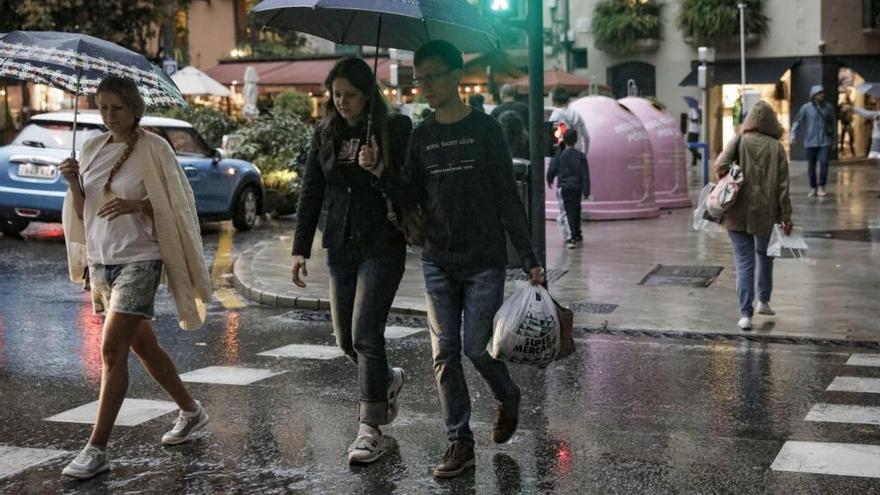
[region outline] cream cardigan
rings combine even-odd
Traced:
[[[211,284],[204,258],[193,193],[170,145],[158,135],[144,131],[126,163],[140,167],[153,211],[154,227],[164,267],[164,277],[175,301],[180,327],[185,330],[195,330],[203,324],[206,318],[206,304],[210,302],[212,295]],[[87,257],[84,224],[77,214],[73,205],[72,195],[69,191],[65,198],[62,215],[67,249],[70,279],[77,283],[82,283],[87,265]],[[85,170],[112,135],[108,132],[87,140],[83,145],[80,157],[80,169]],[[94,310],[99,311],[104,308],[94,291],[92,297]]]

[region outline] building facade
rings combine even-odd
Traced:
[[[839,92],[846,92],[857,106],[866,104],[865,98],[853,88],[861,81],[880,81],[880,38],[877,27],[880,16],[880,2],[869,0],[765,0],[762,13],[770,19],[768,35],[759,40],[747,39],[746,58],[746,88],[757,92],[776,109],[786,130],[798,108],[808,100],[809,88],[815,84],[823,84],[828,102],[838,102]],[[641,96],[653,96],[677,116],[688,112],[683,96],[701,98],[696,83],[697,47],[687,41],[677,23],[682,4],[681,0],[662,1],[661,13],[662,27],[660,40],[646,46],[642,52],[626,56],[611,55],[597,48],[590,29],[593,13],[600,0],[558,0],[545,3],[545,27],[557,33],[564,32],[571,50],[587,50],[587,68],[572,67],[572,56],[565,50],[547,50],[545,65],[571,68],[577,73],[609,86],[617,97],[625,96],[629,80],[634,81]],[[739,37],[722,46],[716,46],[709,97],[710,146],[717,152],[733,135],[736,125],[732,110],[740,92]],[[857,149],[863,149],[869,137],[857,118]],[[801,159],[804,151],[798,147],[792,150],[793,159]],[[564,25],[562,29],[557,27],[561,19]],[[559,9],[568,10],[567,17]]]

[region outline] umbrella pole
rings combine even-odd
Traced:
[[[76,156],[75,154],[78,112],[78,104],[80,93],[81,70],[77,70],[77,81],[74,104],[74,113],[73,120],[71,153],[70,157],[75,160]]]
[[[374,75],[372,85],[371,94],[369,95],[370,101],[369,111],[367,123],[366,144],[369,144],[372,136],[373,126],[373,111],[377,103],[374,97],[377,92],[378,80],[377,68],[379,55],[378,52],[380,40],[382,21],[382,14],[379,14],[374,59],[373,71]]]

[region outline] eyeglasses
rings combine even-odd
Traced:
[[[455,69],[451,69],[446,71],[434,74],[426,75],[418,78],[414,78],[412,82],[415,87],[423,87],[424,85],[431,84],[448,75],[455,71]]]

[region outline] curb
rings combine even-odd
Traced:
[[[283,295],[258,288],[251,282],[249,266],[255,253],[256,248],[251,248],[238,256],[235,260],[233,266],[233,284],[235,288],[244,298],[256,303],[269,307],[319,311],[330,311],[330,300],[312,297]],[[391,307],[391,313],[414,316],[427,316],[425,311],[408,307]]]

